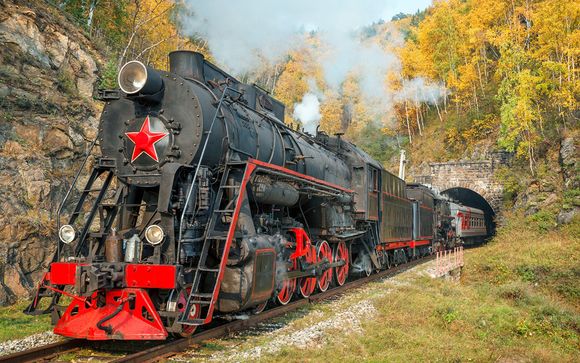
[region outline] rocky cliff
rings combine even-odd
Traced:
[[[100,106],[92,98],[101,57],[88,38],[54,8],[41,1],[0,1],[0,304],[6,304],[30,293],[38,282],[55,248],[54,215],[88,146],[95,136]]]

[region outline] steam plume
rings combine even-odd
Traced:
[[[294,0],[290,1],[256,0],[237,1],[219,0],[203,1],[185,0],[185,9],[180,18],[185,34],[200,36],[207,40],[213,56],[231,72],[238,75],[249,72],[263,64],[263,60],[273,63],[279,62],[293,49],[307,46],[307,37],[314,32],[320,40],[321,46],[311,50],[321,65],[327,86],[339,93],[343,83],[349,75],[356,75],[364,102],[382,119],[391,112],[393,103],[405,100],[436,102],[441,94],[440,86],[429,85],[424,79],[410,80],[399,92],[387,89],[386,82],[387,74],[400,74],[402,66],[398,57],[390,50],[405,43],[402,35],[390,24],[384,25],[390,30],[386,37],[378,38],[363,34],[364,27],[390,17],[396,13],[413,11],[402,1],[383,2],[374,0],[349,1],[345,0]],[[319,109],[321,98],[311,89],[294,108],[294,117],[300,120],[308,131],[313,132],[321,117]],[[431,1],[425,0],[425,7]]]
[[[315,135],[317,127],[321,118],[320,107],[320,102],[317,96],[313,93],[307,92],[303,97],[301,103],[295,105],[294,108],[293,117],[301,121],[305,132]]]

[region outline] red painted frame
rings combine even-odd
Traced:
[[[50,268],[47,279],[51,284],[56,285],[74,285],[76,280],[76,274],[78,266],[87,265],[86,262],[82,264],[78,263],[55,262],[50,264]]]
[[[125,274],[126,287],[139,288],[147,288],[170,289],[175,288],[176,274],[176,265],[154,265],[132,264],[126,265]]]
[[[392,242],[384,243],[376,247],[377,250],[390,250],[408,247],[413,248],[414,248],[418,246],[427,245],[431,243],[431,241],[429,240],[413,240],[411,241],[404,241]]]
[[[284,167],[250,158],[248,162],[256,166],[274,170],[286,173],[293,176],[297,177],[319,184],[321,184],[334,189],[340,190],[347,193],[354,193],[354,190],[348,189],[338,185],[306,175]]]
[[[107,290],[105,297],[105,304],[100,307],[95,304],[88,304],[84,301],[74,299],[67,308],[55,326],[54,333],[68,337],[91,340],[163,340],[167,338],[168,334],[154,305],[146,291],[142,289],[123,288],[125,289]],[[105,317],[111,317],[103,325],[111,328],[111,335],[96,325]],[[97,298],[97,292],[91,297],[93,301]]]
[[[138,264],[127,264],[125,271],[125,282],[127,287],[136,288],[145,288],[172,289],[175,287],[176,273],[176,265],[160,265]],[[47,280],[53,285],[75,285],[78,266],[84,266],[88,263],[77,263],[55,262],[50,264],[50,270]]]
[[[306,255],[307,251],[311,248],[311,242],[307,234],[303,228],[293,228],[289,230],[295,235],[296,241],[296,247],[294,253],[290,254],[290,259],[295,259]]]
[[[246,196],[246,186],[257,166],[251,162],[248,162],[240,186],[240,191],[236,203],[228,231],[226,242],[221,256],[225,256],[226,257],[221,259],[216,285],[212,297],[211,302],[208,308],[207,315],[204,321],[204,325],[212,322],[213,314],[219,293],[229,254],[229,252],[235,231],[237,227],[237,222],[243,201]]]

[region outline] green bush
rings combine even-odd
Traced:
[[[118,87],[117,82],[117,66],[116,62],[111,58],[104,66],[101,73],[100,78],[99,85],[99,89],[115,89]]]
[[[458,319],[458,313],[454,308],[450,306],[445,306],[447,307],[443,307],[437,308],[436,313],[442,320],[445,325],[449,325],[453,322]]]
[[[553,230],[557,227],[556,219],[556,215],[552,211],[546,210],[541,210],[536,213],[528,217],[526,221],[531,222],[531,226],[535,227],[539,231],[543,233]]]
[[[572,189],[564,191],[563,196],[563,208],[569,210],[574,208],[575,207],[580,207],[580,189]]]
[[[65,71],[60,71],[58,74],[56,84],[57,90],[66,94],[71,95],[76,95],[76,86],[74,78],[71,74]]]
[[[523,189],[522,177],[521,179],[516,172],[514,174],[514,169],[508,166],[502,166],[496,171],[495,177],[498,182],[503,185],[503,197],[504,201],[509,202],[513,202],[517,196]]]

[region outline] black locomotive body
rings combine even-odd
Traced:
[[[191,335],[197,326],[210,323],[214,317],[243,312],[260,313],[270,301],[284,305],[297,295],[303,297],[344,283],[350,275],[366,275],[430,252],[448,243],[451,220],[443,201],[421,186],[408,186],[353,144],[321,132],[313,136],[289,128],[283,121],[284,106],[258,87],[241,83],[205,60],[201,54],[181,50],[170,54],[170,72],[156,71],[134,60],[125,65],[118,76],[121,90],[104,93],[105,105],[96,142],[101,152],[80,195],[69,192],[59,210],[59,248],[28,312],[38,312],[40,297],[50,296],[52,300],[47,312],[52,312],[58,335],[87,339],[164,339],[170,334]],[[57,304],[63,293],[73,298],[68,307]],[[61,215],[67,213],[67,223],[60,227]]]

